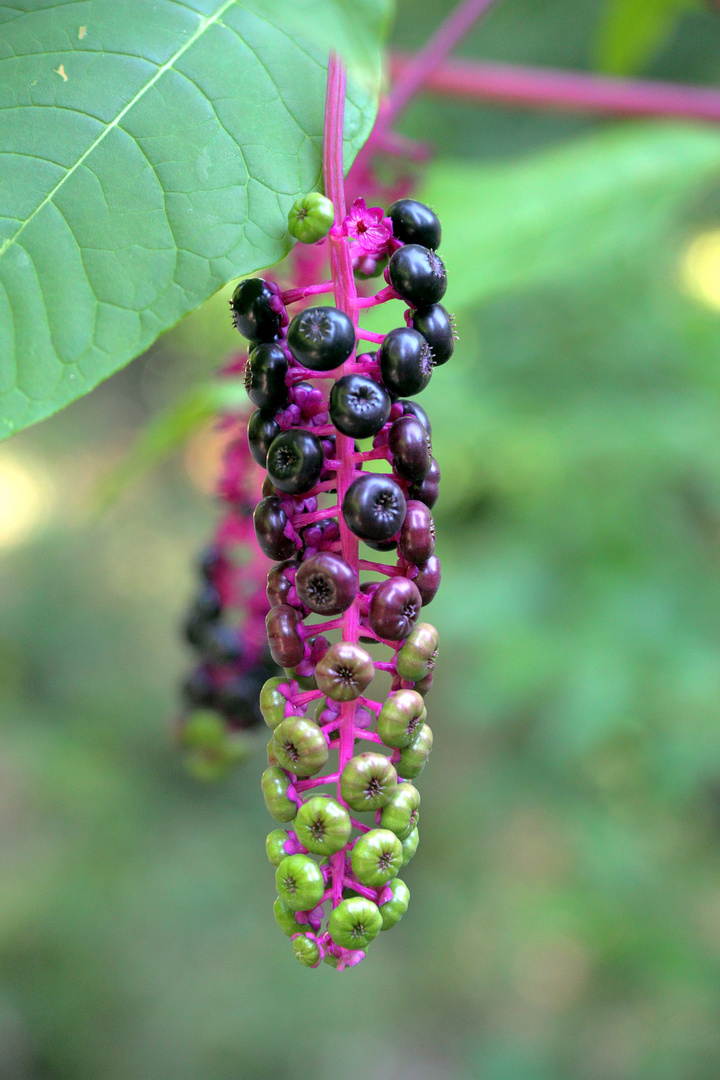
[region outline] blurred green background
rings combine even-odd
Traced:
[[[188,776],[170,737],[177,685],[190,661],[175,633],[193,581],[192,560],[215,521],[210,491],[219,441],[204,427],[97,519],[93,493],[150,422],[237,346],[218,298],[85,400],[0,447],[0,867],[0,1076],[8,1080],[560,1080],[718,1080],[720,1059],[720,130],[461,105],[426,98],[409,109],[401,129],[434,144],[438,154],[424,184],[445,219],[450,308],[457,289],[460,345],[424,397],[445,479],[437,517],[445,583],[429,614],[441,632],[442,654],[429,704],[437,745],[422,782],[422,844],[406,875],[413,901],[403,924],[374,944],[367,962],[347,974],[301,969],[272,919],[273,873],[263,854],[268,818],[259,792],[265,737],[227,782],[208,787]],[[717,85],[720,81],[720,13],[691,4],[505,0],[459,49],[461,55],[576,68],[636,69],[650,77]],[[402,0],[393,39],[403,49],[419,46],[451,5]]]

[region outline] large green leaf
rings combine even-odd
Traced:
[[[320,176],[328,42],[349,57],[351,72],[346,119],[346,165],[366,138],[376,110],[380,39],[388,0],[188,0],[87,0],[9,0],[0,9],[0,438],[48,415],[86,392],[148,346],[157,336],[233,278],[276,263],[289,249],[286,214],[297,193],[315,188]]]
[[[720,172],[720,132],[703,128],[635,124],[595,133],[578,142],[508,164],[484,166],[471,163],[440,162],[430,168],[422,197],[434,206],[444,224],[442,252],[450,275],[448,297],[455,310],[511,289],[586,272],[594,260],[628,259],[643,241],[668,225],[680,206],[702,183]]]
[[[672,32],[678,19],[689,10],[701,8],[700,0],[609,0],[601,22],[596,51],[597,64],[601,69],[614,74],[628,74],[642,67],[664,43]]]

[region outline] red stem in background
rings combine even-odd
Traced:
[[[332,53],[329,62],[323,151],[324,191],[335,207],[335,225],[337,232],[346,214],[344,183],[343,137],[346,88],[346,72],[336,54]],[[334,287],[335,305],[349,316],[357,328],[356,291],[351,258],[347,238],[331,233],[329,238],[331,274]],[[338,467],[336,476],[338,505],[342,506],[343,498],[355,475],[354,440],[338,432],[336,436],[336,452]],[[339,731],[339,756],[337,790],[338,801],[342,802],[339,776],[354,753],[354,727],[356,703],[352,701],[342,703]],[[339,513],[342,558],[358,573],[359,568],[359,541],[345,523],[343,515]],[[356,643],[360,634],[359,594],[342,617],[342,641]],[[344,849],[331,857],[333,908],[341,902],[346,854]],[[355,364],[354,350],[342,368],[342,376],[351,373]]]
[[[387,100],[380,110],[376,127],[382,131],[389,127],[408,103],[428,81],[435,70],[480,17],[487,12],[495,0],[463,0],[418,53],[407,63],[394,85]]]
[[[610,115],[683,117],[720,122],[720,92],[699,87],[595,75],[591,74],[496,63],[451,60],[434,67],[423,81],[425,88],[433,93],[470,100],[538,108],[557,108],[566,110],[597,112]],[[391,77],[401,83],[406,73],[415,66],[415,59],[396,53],[391,57]]]

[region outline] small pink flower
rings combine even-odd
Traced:
[[[342,234],[350,238],[354,246],[353,254],[377,260],[385,255],[393,238],[392,223],[390,218],[384,216],[384,212],[381,207],[367,208],[364,198],[358,198],[353,203],[341,226]]]

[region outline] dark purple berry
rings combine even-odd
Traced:
[[[358,477],[347,490],[342,505],[342,511],[346,523],[353,533],[363,540],[380,541],[388,541],[400,528],[405,518],[406,506],[405,497],[396,482],[386,475],[368,473]]]
[[[237,330],[249,340],[255,342],[269,342],[275,340],[281,325],[281,313],[272,309],[271,302],[276,295],[265,280],[261,278],[250,278],[240,283],[234,290],[231,301],[232,320]]]
[[[215,623],[209,626],[205,634],[202,649],[204,656],[210,661],[217,664],[228,664],[237,662],[241,659],[243,650],[240,636],[236,630],[222,624]]]
[[[264,498],[277,495],[277,490],[271,480],[265,475],[261,489],[261,496]]]
[[[418,618],[422,604],[422,598],[416,585],[407,578],[397,576],[382,582],[373,592],[369,607],[369,621],[371,627],[379,637],[389,640],[401,640],[409,634]]]
[[[348,609],[356,597],[358,586],[358,578],[356,572],[339,556],[330,552],[319,552],[304,561],[300,566],[296,576],[295,587],[302,602],[310,611],[324,615],[337,615]]]
[[[391,284],[398,294],[408,303],[416,307],[426,307],[438,303],[444,295],[447,287],[447,275],[442,259],[432,250],[424,246],[416,244],[407,244],[394,252],[390,260],[388,271]]]
[[[267,453],[272,442],[282,430],[274,417],[274,412],[257,409],[249,416],[247,431],[248,445],[253,458],[262,468],[266,468]]]
[[[380,373],[384,385],[391,391],[401,396],[411,396],[422,391],[430,381],[433,368],[431,351],[424,338],[415,330],[403,327],[394,329],[387,334],[379,350]]]
[[[268,450],[267,459],[267,467],[268,475],[276,488],[283,493],[294,495],[304,493],[312,489],[319,480],[324,466],[324,456],[322,444],[316,436],[305,430],[292,429],[276,436]]]
[[[451,317],[445,308],[440,304],[435,304],[428,308],[421,309],[414,312],[411,321],[412,327],[423,335],[433,353],[433,361],[436,366],[444,364],[453,354],[455,342],[455,336]]]
[[[408,492],[409,498],[423,502],[428,508],[432,509],[437,501],[439,494],[439,484],[441,477],[439,465],[436,459],[432,458],[430,469],[427,475],[422,481],[412,484]]]
[[[435,532],[433,519],[428,508],[424,503],[414,500],[408,500],[406,514],[398,543],[398,550],[407,561],[416,565],[424,563],[433,555],[435,546]]]
[[[381,552],[388,552],[397,548],[397,540],[374,541],[366,538],[364,538],[364,542],[366,545],[374,550]]]
[[[254,726],[264,722],[259,705],[259,695],[262,683],[255,679],[247,676],[237,675],[226,681],[217,692],[216,701],[216,706],[229,722],[235,726],[244,728]]]
[[[271,608],[266,617],[266,627],[269,646],[273,660],[280,666],[286,668],[295,667],[304,658],[304,647],[302,639],[298,633],[297,628],[299,617],[298,612],[289,605],[279,605]]]
[[[439,588],[441,580],[441,567],[440,560],[433,554],[427,561],[419,565],[419,573],[413,580],[419,591],[422,599],[423,606],[427,606],[435,596]]]
[[[393,468],[400,477],[408,481],[415,482],[422,481],[427,475],[430,469],[432,459],[428,434],[420,421],[412,416],[407,415],[399,417],[391,426],[388,437],[388,446],[393,455]]]
[[[385,389],[369,377],[358,374],[349,374],[338,379],[332,387],[329,398],[329,413],[331,421],[338,430],[347,436],[360,439],[374,436],[380,431],[389,418],[391,407],[390,397]]]
[[[437,216],[427,205],[412,199],[399,199],[390,206],[387,212],[392,221],[394,235],[405,244],[419,244],[436,251],[440,244],[442,232],[440,220]]]
[[[185,639],[191,646],[197,649],[201,649],[204,643],[206,634],[210,623],[195,610],[191,610],[184,624],[183,631]]]
[[[211,707],[215,702],[215,681],[206,667],[200,666],[193,671],[185,681],[182,688],[183,699],[189,706],[198,707]]]
[[[431,436],[432,432],[431,422],[425,410],[417,402],[409,400],[400,400],[403,410],[403,415],[411,415],[418,419],[428,433],[428,436]]]
[[[223,557],[219,548],[215,545],[211,545],[201,552],[198,561],[198,568],[203,578],[212,583],[220,567]]]
[[[293,318],[288,328],[287,343],[292,354],[299,363],[314,371],[329,371],[343,364],[351,354],[355,345],[355,333],[352,321],[345,313],[334,307],[326,306],[319,306],[305,309]]]
[[[208,582],[199,591],[194,602],[194,607],[200,617],[210,621],[217,619],[221,613],[222,609],[222,603],[220,595],[216,587]]]
[[[286,569],[297,566],[297,562],[293,559],[287,559],[272,568],[267,576],[267,584],[266,593],[268,601],[271,607],[276,606],[287,602],[287,597],[292,586],[290,581],[285,573]]]
[[[258,503],[253,516],[255,531],[258,544],[265,555],[274,560],[281,560],[288,559],[296,553],[296,545],[294,540],[286,536],[284,531],[288,523],[288,519],[277,496],[269,496]]]
[[[245,388],[252,403],[259,408],[273,410],[281,409],[287,404],[289,395],[285,380],[288,368],[288,361],[282,346],[274,343],[261,343],[250,352],[245,368],[244,379]]]

